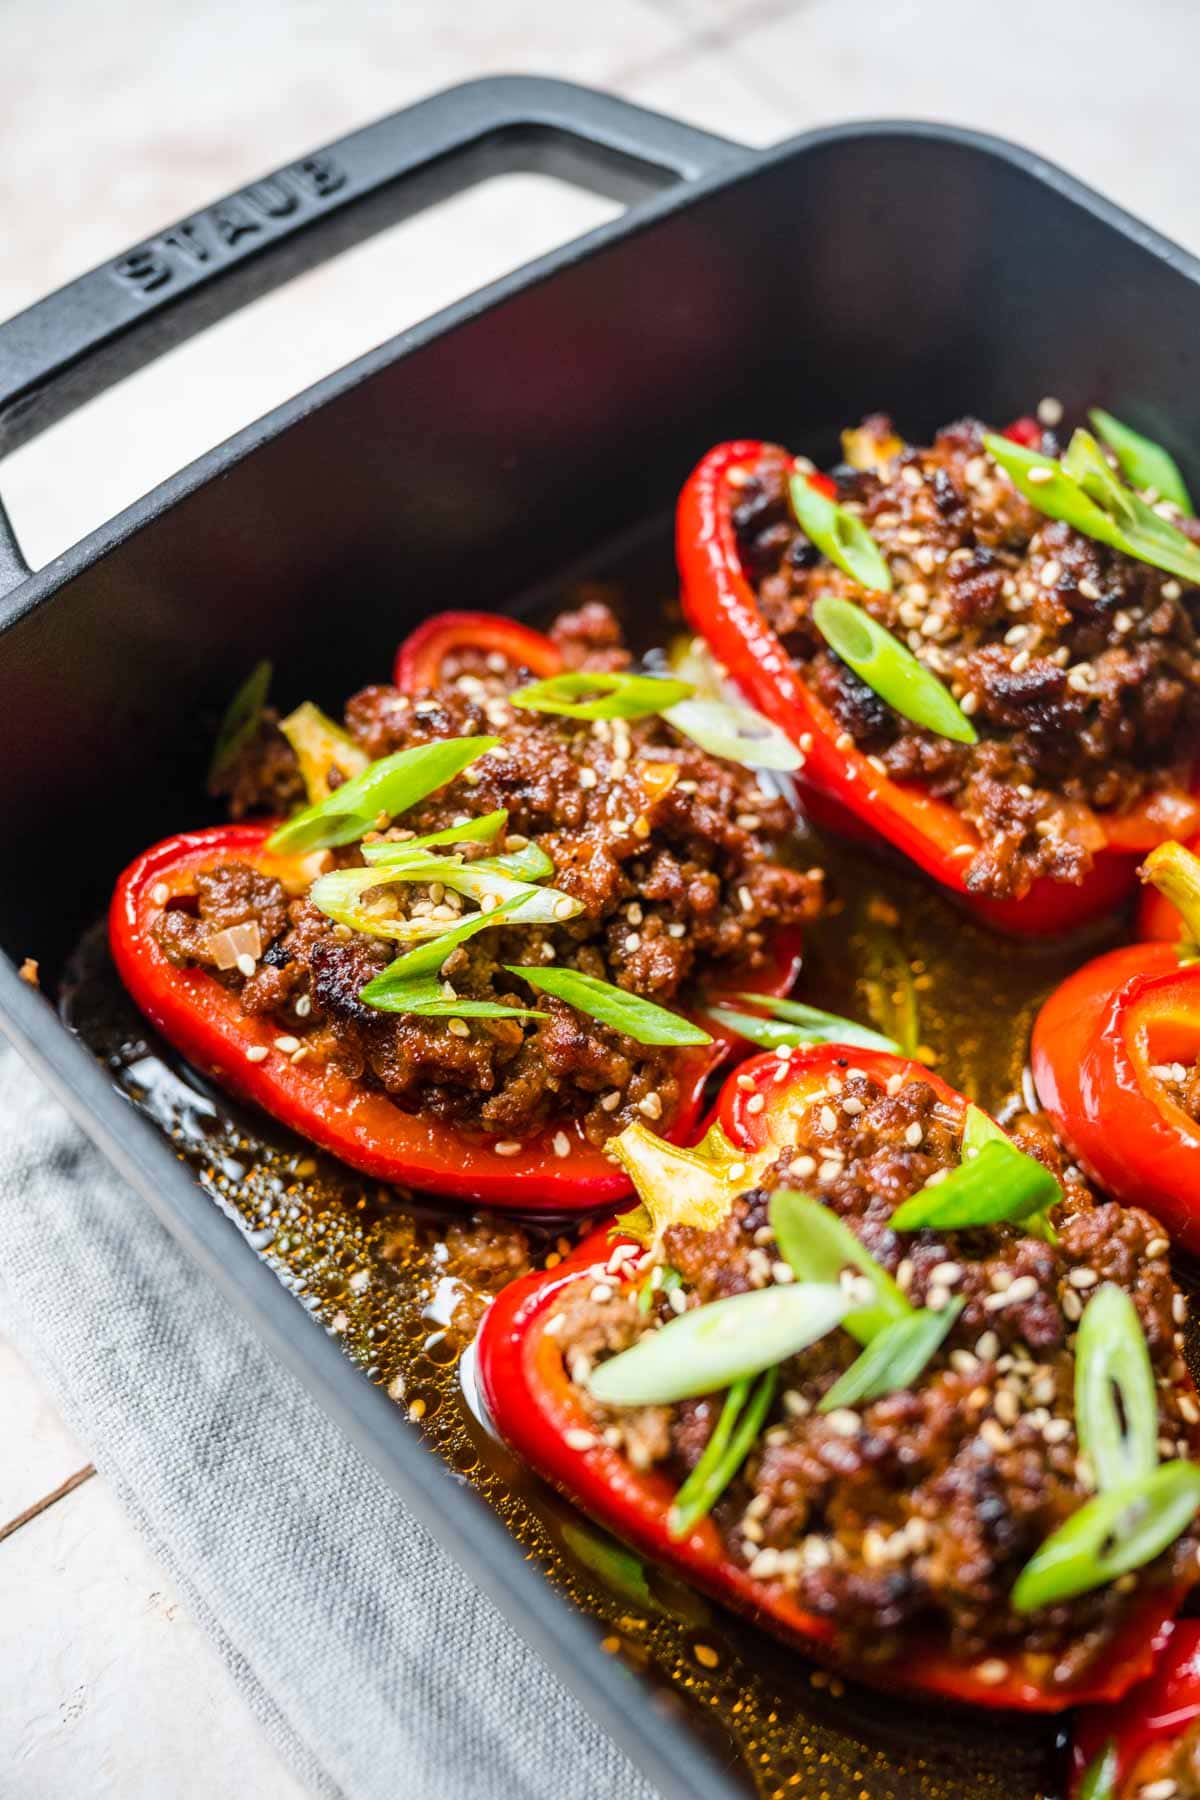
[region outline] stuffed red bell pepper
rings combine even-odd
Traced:
[[[1032,1037],[1032,1065],[1039,1096],[1063,1137],[1098,1181],[1122,1201],[1152,1210],[1179,1246],[1200,1251],[1200,955],[1195,940],[1200,933],[1200,856],[1173,842],[1154,850],[1145,865],[1147,877],[1183,922],[1187,936],[1126,945],[1086,964],[1061,985],[1041,1009]]]
[[[748,439],[719,445],[702,460],[683,491],[678,510],[677,549],[685,615],[742,692],[802,749],[805,804],[817,823],[886,840],[989,923],[1014,934],[1061,930],[1112,911],[1133,888],[1137,853],[1200,825],[1194,766],[1200,718],[1200,556],[1191,519],[1122,485],[1089,433],[1077,433],[1061,463],[1047,434],[1031,448],[1029,420],[996,439],[969,420],[941,431],[927,451],[905,446],[881,418],[845,435],[849,462],[837,471],[836,502],[815,488],[810,465],[775,446]]]
[[[1071,1800],[1200,1800],[1200,1623],[1189,1619],[1175,1622],[1160,1649],[1151,1675],[1135,1687],[1118,1706],[1083,1710],[1075,1726]]]
[[[783,995],[795,977],[799,925],[819,905],[820,879],[773,861],[772,843],[790,824],[787,807],[761,791],[748,768],[708,755],[661,716],[677,685],[630,673],[611,615],[596,607],[560,620],[553,641],[511,622],[457,614],[428,622],[399,656],[408,691],[372,686],[350,700],[343,727],[306,704],[276,726],[262,723],[260,693],[221,752],[216,782],[246,804],[278,794],[284,770],[304,786],[310,804],[291,818],[190,832],[152,848],[121,877],[110,916],[117,969],[142,1010],[176,1047],[227,1086],[367,1174],[444,1195],[522,1209],[579,1210],[608,1204],[628,1193],[628,1178],[604,1153],[608,1138],[639,1117],[679,1137],[693,1129],[708,1074],[739,1042],[700,1017],[710,1001],[743,988]],[[527,677],[569,664],[599,691],[590,703],[535,691]]]
[[[482,1388],[494,1423],[514,1451],[621,1539],[814,1656],[870,1683],[1033,1712],[1117,1698],[1150,1670],[1155,1639],[1197,1577],[1200,1410],[1177,1344],[1179,1298],[1152,1218],[1099,1202],[1058,1152],[1043,1118],[1021,1120],[1011,1136],[922,1065],[872,1050],[825,1046],[755,1057],[725,1082],[709,1132],[693,1151],[669,1146],[636,1124],[611,1146],[635,1181],[643,1205],[588,1237],[562,1266],[518,1280],[493,1301],[477,1342]]]

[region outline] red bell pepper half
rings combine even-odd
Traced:
[[[624,1173],[587,1141],[577,1122],[565,1122],[526,1142],[518,1156],[499,1156],[489,1140],[428,1116],[403,1112],[384,1095],[307,1059],[296,1062],[275,1047],[281,1031],[269,1019],[245,1014],[235,993],[202,967],[178,968],[165,958],[152,929],[165,904],[192,891],[195,874],[224,860],[247,863],[282,881],[291,893],[304,892],[314,876],[313,860],[275,855],[266,846],[275,824],[269,822],[209,828],[166,839],[135,860],[118,881],[110,909],[109,940],[118,975],[147,1019],[198,1069],[356,1169],[380,1180],[499,1209],[567,1213],[608,1206],[628,1196],[631,1187]],[[711,1026],[713,1043],[678,1051],[682,1099],[671,1134],[685,1141],[698,1119],[709,1074],[740,1047],[740,1040]],[[786,994],[798,968],[798,938],[791,932],[778,934],[769,966],[740,980],[730,975],[731,993],[748,980],[763,993]],[[564,1130],[572,1146],[566,1158],[554,1154],[553,1137]],[[251,1049],[267,1052],[262,1060],[249,1060]]]
[[[1082,883],[1072,884],[1039,878],[1024,897],[996,900],[968,894],[962,872],[981,842],[974,828],[954,806],[918,787],[893,781],[847,740],[833,716],[810,689],[760,609],[755,591],[742,566],[733,520],[733,471],[753,466],[766,453],[791,461],[787,451],[753,439],[719,444],[703,458],[682,492],[677,513],[677,554],[685,615],[751,702],[786,733],[806,756],[801,774],[807,808],[816,823],[857,836],[881,836],[966,904],[975,916],[1005,933],[1043,934],[1065,930],[1115,910],[1132,890],[1137,856],[1163,838],[1193,829],[1197,810],[1176,794],[1151,796],[1140,808],[1111,821],[1100,818],[1109,839]]]
[[[638,1551],[810,1655],[870,1685],[913,1691],[991,1708],[1054,1712],[1079,1703],[1117,1699],[1150,1670],[1155,1636],[1183,1601],[1181,1592],[1151,1594],[1113,1641],[1103,1667],[1072,1689],[1050,1688],[1041,1674],[1014,1659],[1008,1677],[999,1684],[930,1641],[915,1641],[895,1664],[850,1664],[837,1650],[834,1623],[805,1611],[779,1582],[753,1577],[729,1555],[714,1520],[705,1516],[681,1541],[670,1537],[667,1522],[676,1487],[661,1470],[640,1471],[596,1434],[568,1376],[553,1323],[564,1295],[576,1284],[638,1283],[641,1246],[619,1235],[612,1222],[590,1234],[561,1265],[514,1281],[491,1303],[477,1341],[479,1375],[491,1420],[514,1452],[594,1519]],[[819,1045],[751,1059],[722,1087],[713,1118],[747,1173],[738,1187],[751,1186],[757,1173],[774,1163],[791,1136],[788,1122],[852,1055],[854,1066],[884,1085],[893,1075],[931,1085],[945,1104],[964,1112],[968,1102],[926,1067],[886,1053]]]
[[[1088,1771],[1107,1754],[1111,1758],[1109,1786],[1095,1800],[1132,1800],[1150,1788],[1163,1770],[1154,1764],[1192,1723],[1200,1719],[1200,1622],[1182,1619],[1167,1627],[1152,1675],[1132,1689],[1118,1706],[1083,1710],[1077,1720],[1073,1748],[1072,1800],[1080,1800]],[[1136,1776],[1135,1785],[1124,1785]]]
[[[1041,1008],[1032,1037],[1032,1066],[1038,1094],[1065,1141],[1100,1185],[1127,1204],[1146,1207],[1185,1250],[1200,1251],[1200,1125],[1174,1101],[1152,1070],[1178,1062],[1188,1069],[1200,1055],[1200,962],[1190,962],[1177,929],[1171,938],[1125,946],[1093,960],[1069,977]],[[1200,896],[1200,861],[1179,844],[1168,844],[1153,853],[1146,866],[1171,886],[1163,871],[1189,872]],[[1191,924],[1200,929],[1200,911]]]

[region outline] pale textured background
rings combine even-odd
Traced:
[[[1200,249],[1191,76],[1200,61],[1200,6],[1193,0],[1145,0],[1136,10],[1112,0],[1010,0],[1002,9],[961,0],[556,0],[455,0],[455,4],[369,4],[364,0],[110,0],[0,0],[0,318],[178,216],[345,131],[450,82],[486,72],[544,72],[596,83],[755,145],[814,125],[864,115],[922,116],[972,124],[1033,145],[1193,248]],[[241,1712],[213,1655],[96,1476],[53,1496],[88,1465],[87,1448],[70,1441],[15,1349],[0,1342],[0,1795],[5,1800],[241,1800],[288,1800],[300,1791]],[[606,216],[606,204],[527,177],[483,187],[318,271],[187,347],[7,461],[0,484],[31,561],[41,563],[184,462],[333,367],[450,299]]]

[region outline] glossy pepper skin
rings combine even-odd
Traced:
[[[1180,941],[1181,918],[1160,894],[1156,899],[1175,917],[1172,937],[1125,946],[1093,960],[1071,975],[1044,1004],[1033,1029],[1031,1061],[1038,1094],[1064,1140],[1099,1184],[1125,1204],[1141,1206],[1159,1219],[1178,1246],[1200,1252],[1200,1125],[1172,1101],[1151,1072],[1155,1066],[1178,1061],[1189,1067],[1200,1054],[1200,962],[1189,962]]]
[[[513,668],[526,668],[538,679],[554,675],[563,668],[561,652],[549,637],[514,619],[499,614],[475,611],[447,611],[430,616],[401,643],[396,655],[393,680],[403,693],[412,694],[435,688],[440,680],[445,657],[462,650],[502,655]]]
[[[1150,1677],[1136,1685],[1117,1706],[1082,1710],[1076,1723],[1072,1761],[1071,1800],[1078,1800],[1087,1770],[1111,1743],[1116,1759],[1114,1800],[1125,1800],[1121,1787],[1148,1752],[1168,1746],[1200,1717],[1200,1621],[1180,1620],[1165,1629],[1157,1659]],[[1153,1774],[1146,1773],[1144,1786],[1152,1784]],[[1139,1789],[1143,1786],[1139,1769]]]
[[[700,462],[682,492],[677,514],[677,554],[685,615],[752,704],[784,730],[806,756],[800,775],[807,809],[817,824],[858,836],[881,836],[956,897],[980,920],[1010,935],[1040,935],[1069,930],[1117,909],[1132,890],[1138,854],[1172,833],[1184,815],[1194,820],[1196,811],[1170,796],[1114,821],[1103,821],[1109,844],[1096,855],[1091,872],[1078,885],[1039,878],[1024,897],[999,900],[969,894],[962,873],[981,842],[974,828],[955,807],[914,785],[898,783],[879,771],[857,747],[838,748],[845,739],[840,726],[808,686],[759,608],[756,593],[742,566],[733,521],[732,470],[752,466],[766,453],[787,457],[786,450],[755,440],[738,440],[718,445]]]
[[[536,1271],[505,1288],[488,1309],[477,1341],[480,1382],[493,1423],[513,1451],[594,1519],[640,1552],[807,1653],[870,1685],[916,1692],[992,1708],[1052,1713],[1080,1703],[1117,1699],[1149,1671],[1157,1635],[1183,1599],[1175,1590],[1150,1596],[1113,1642],[1103,1668],[1072,1689],[1050,1689],[1036,1669],[1012,1668],[1003,1683],[981,1678],[975,1666],[957,1661],[932,1642],[915,1639],[893,1664],[856,1664],[838,1653],[833,1623],[805,1611],[780,1583],[753,1577],[727,1553],[713,1519],[704,1517],[682,1541],[669,1536],[667,1520],[676,1485],[660,1470],[637,1471],[621,1452],[596,1435],[568,1377],[558,1339],[550,1325],[562,1297],[574,1284],[639,1283],[640,1246],[619,1234],[613,1222],[589,1235],[564,1262],[550,1271]],[[747,1168],[742,1189],[793,1140],[789,1119],[848,1062],[885,1084],[891,1076],[930,1084],[944,1103],[963,1113],[968,1101],[924,1066],[884,1052],[817,1046],[747,1060],[721,1090],[713,1118]]]

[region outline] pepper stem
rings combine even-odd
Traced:
[[[1184,922],[1184,940],[1191,945],[1200,944],[1200,857],[1180,843],[1172,840],[1159,844],[1149,854],[1139,871],[1140,879],[1153,885],[1179,912]]]
[[[719,1127],[714,1125],[699,1145],[689,1149],[672,1144],[636,1123],[608,1142],[608,1151],[628,1173],[643,1204],[617,1221],[622,1231],[638,1238],[649,1248],[659,1243],[665,1230],[674,1223],[711,1231],[720,1225],[738,1193],[753,1186],[749,1157],[740,1161]]]

